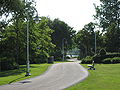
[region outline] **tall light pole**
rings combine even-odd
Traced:
[[[27,19],[27,61],[26,74],[25,76],[30,76],[31,75],[30,72],[30,66],[29,53],[29,18],[28,11],[26,11]],[[34,20],[35,20],[37,24],[39,20],[39,19],[37,10],[35,8],[35,10],[37,13],[37,14]],[[26,0],[26,4],[27,2],[27,0]]]
[[[29,17],[27,12],[27,66],[26,75],[24,76],[30,76],[31,75],[30,72],[30,67],[29,54]]]
[[[95,55],[96,53],[96,31],[95,33]]]
[[[62,40],[62,51],[63,51],[63,59],[62,60],[64,61],[65,60],[65,55],[64,55],[65,54],[64,45],[65,44],[65,41],[67,43],[67,41],[66,38],[63,38],[63,40]],[[66,40],[66,41],[65,40]]]
[[[2,41],[2,37],[3,37],[0,33],[0,41]],[[0,62],[0,73],[1,71],[1,67],[2,63],[1,65],[1,59]]]

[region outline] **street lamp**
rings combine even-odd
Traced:
[[[29,54],[29,17],[27,12],[27,66],[26,75],[24,76],[30,76],[31,75],[30,72],[30,67]]]
[[[64,53],[65,55],[64,51],[65,53],[64,47],[64,43],[68,43],[67,42],[66,38],[63,38],[62,42],[62,46],[63,56],[63,62],[65,59]]]
[[[95,56],[96,54],[96,31],[95,33]]]
[[[29,53],[29,16],[27,11],[26,10],[27,20],[27,61],[26,74],[25,76],[30,76],[31,75],[30,72],[30,66]],[[35,9],[37,13],[37,14],[34,20],[35,20],[37,24],[39,20],[39,19],[37,10]],[[27,3],[27,0],[26,1]]]

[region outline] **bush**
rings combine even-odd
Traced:
[[[110,53],[106,55],[108,56],[107,57],[113,58],[114,57],[120,57],[120,53]]]
[[[70,56],[66,56],[66,59],[70,59],[71,57]]]
[[[1,70],[9,70],[16,69],[20,66],[15,62],[15,59],[14,58],[10,58],[2,57],[4,58],[0,58],[0,62],[1,66],[0,64],[1,68],[0,66]]]
[[[106,55],[106,50],[105,49],[101,49],[99,52],[100,55],[103,56],[101,55]]]
[[[120,63],[120,57],[114,57],[112,60],[113,65],[115,63]]]
[[[102,60],[105,59],[105,55],[100,56],[102,55],[96,55],[92,57],[94,58],[92,59],[96,62],[94,63],[102,63]]]
[[[104,64],[111,64],[112,62],[112,58],[107,58],[102,61]]]
[[[54,61],[62,61],[62,58],[63,56],[60,50],[56,51],[50,56],[54,56]]]
[[[104,61],[104,59],[109,58],[120,57],[120,54],[118,53],[113,53],[104,55],[102,54],[103,55],[98,54],[100,55],[95,55],[93,58],[93,59],[95,62],[96,63],[103,63]],[[116,60],[115,62],[117,62]]]
[[[91,64],[93,59],[94,58],[90,56],[86,56],[88,57],[83,58],[81,63],[84,64]]]
[[[106,64],[113,64],[120,63],[120,57],[116,57],[112,58],[107,58],[103,60],[103,63]]]
[[[83,59],[80,57],[80,55],[76,58],[79,60]]]

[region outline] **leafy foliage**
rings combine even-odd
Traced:
[[[1,51],[0,58],[6,58],[6,60],[12,57],[11,62],[15,63],[17,62],[19,64],[26,64],[26,22],[23,22],[22,20],[17,23],[18,25],[17,30],[19,30],[20,31],[16,32],[16,22],[11,25],[7,26],[4,30],[4,31],[0,33],[3,37],[0,42],[0,49]],[[47,60],[53,50],[53,49],[55,46],[56,45],[52,44],[51,39],[52,41],[51,36],[52,32],[53,34],[53,30],[50,29],[47,25],[48,20],[43,18],[42,18],[41,22],[37,24],[35,24],[32,20],[30,24],[29,23],[30,27],[29,29],[30,37],[30,59],[31,63],[43,63],[47,62]],[[12,61],[13,58],[14,61]],[[18,58],[17,56],[18,54]]]
[[[106,50],[105,49],[101,49],[99,53],[101,56],[104,55],[106,55]]]
[[[103,39],[101,38],[102,34],[101,35],[100,31],[95,31],[97,32],[94,31],[95,27],[95,24],[91,22],[89,24],[85,25],[83,29],[78,32],[75,38],[75,41],[77,45],[81,52],[81,53],[80,57],[90,56],[95,54],[95,33],[96,35],[97,40],[96,38],[97,42],[96,40],[97,44],[97,49],[100,49],[102,45]]]
[[[2,70],[8,70],[17,69],[19,67],[17,63],[16,63],[14,58],[9,58],[3,57],[5,58],[0,58],[1,67],[0,68]]]
[[[86,56],[88,57],[83,58],[81,63],[84,64],[91,64],[93,59],[94,58],[90,56]]]
[[[113,64],[120,63],[120,57],[116,57],[112,58],[107,58],[103,60],[103,63],[106,64]]]
[[[120,37],[120,15],[119,17],[120,13],[119,15],[120,11],[120,1],[118,0],[100,0],[101,2],[100,6],[95,6],[96,12],[95,18],[100,21],[99,22],[98,24],[102,30],[105,34],[104,35],[105,46],[104,46],[108,52],[113,52],[111,53],[115,52],[119,52],[120,42],[119,43]]]
[[[56,48],[55,48],[53,53],[52,53],[55,57],[56,60],[60,60],[62,55],[62,49],[63,47],[62,46],[64,42],[65,55],[67,51],[67,50],[71,49],[73,46],[72,42],[73,44],[73,39],[72,38],[74,37],[75,33],[75,31],[73,30],[74,29],[69,26],[67,26],[69,25],[65,23],[65,22],[58,19],[54,19],[53,21],[49,19],[48,25],[54,32],[52,34],[52,43],[56,45]]]

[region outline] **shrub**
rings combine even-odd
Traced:
[[[116,57],[112,58],[107,58],[103,60],[103,63],[106,64],[113,64],[120,63],[120,57]]]
[[[112,62],[112,58],[107,58],[103,60],[103,63],[106,64],[111,64]]]
[[[95,55],[93,58],[93,59],[95,62],[96,63],[104,63],[104,59],[109,58],[120,57],[120,54],[118,53],[111,53],[109,54],[104,55],[102,54],[103,55],[98,54],[100,55]],[[119,60],[115,61],[115,62],[119,62],[117,61]]]
[[[110,53],[106,55],[108,56],[107,57],[113,58],[114,57],[120,57],[120,53]]]
[[[77,58],[79,60],[83,59],[82,58],[81,56],[80,58],[80,54]]]
[[[112,61],[113,65],[115,63],[120,63],[120,57],[114,57],[113,59],[112,57]]]
[[[106,50],[105,49],[101,49],[99,52],[100,55],[103,56],[101,55],[106,55]]]
[[[70,59],[70,56],[66,56],[66,59]]]
[[[0,58],[0,60],[1,68],[0,66],[1,70],[8,70],[17,69],[19,67],[17,63],[16,63],[14,58],[10,58],[2,57],[4,58]]]
[[[83,58],[81,63],[84,64],[91,64],[93,59],[94,58],[90,56],[86,56],[88,57]]]
[[[105,55],[96,55],[94,56],[93,57],[93,61],[94,59],[95,63],[102,63],[102,60],[105,59]]]

